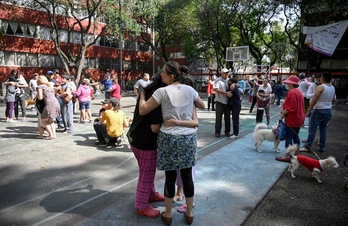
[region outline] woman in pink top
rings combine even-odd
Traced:
[[[79,102],[80,118],[80,123],[92,122],[90,121],[92,121],[91,110],[90,112],[91,104],[91,89],[88,84],[89,82],[89,80],[88,79],[84,79],[83,81],[77,90],[78,91],[74,91],[71,93],[75,96],[77,96]]]
[[[117,77],[114,77],[112,80],[113,85],[112,86],[109,90],[110,94],[110,98],[118,98],[116,99],[120,100],[122,96],[121,95],[121,88],[119,84],[118,85]]]

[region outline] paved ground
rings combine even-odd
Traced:
[[[134,195],[137,177],[137,162],[125,141],[123,148],[110,150],[94,146],[95,136],[91,124],[76,124],[76,133],[72,135],[64,135],[58,132],[58,139],[51,141],[34,139],[37,135],[35,112],[29,112],[27,121],[14,124],[0,122],[0,225],[162,225],[160,219],[149,219],[137,216],[134,211]],[[199,159],[197,169],[194,225],[348,225],[348,197],[347,190],[343,189],[344,181],[348,176],[347,168],[343,167],[337,170],[328,171],[321,174],[324,184],[317,184],[306,169],[295,171],[299,178],[293,179],[285,171],[287,164],[273,160],[280,155],[272,151],[272,143],[266,142],[262,145],[263,153],[257,153],[253,148],[252,136],[255,114],[248,115],[248,104],[245,100],[241,116],[241,136],[235,140],[224,137],[218,139],[214,137],[214,112],[199,111],[200,125],[198,132]],[[338,104],[335,108],[334,118],[330,123],[328,135],[328,151],[320,156],[336,155],[340,166],[347,151],[345,140],[347,138],[347,104]],[[127,116],[132,116],[135,102],[135,96],[126,96],[120,101]],[[182,214],[176,213],[176,209],[183,202],[174,204],[174,225],[185,225]],[[156,174],[156,184],[158,191],[163,192],[163,171]],[[100,98],[93,102],[92,113],[97,114],[100,104]],[[279,118],[279,109],[272,106],[272,121]],[[165,203],[155,203],[155,206],[162,210]],[[306,137],[306,129],[301,129],[301,136]],[[4,107],[0,107],[0,111],[4,113]],[[78,114],[74,120],[78,122]],[[279,147],[284,147],[283,141]]]

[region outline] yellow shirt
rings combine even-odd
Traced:
[[[105,120],[107,134],[111,137],[117,137],[122,135],[124,130],[124,121],[126,120],[126,116],[124,112],[120,110],[106,110],[103,114],[101,120]]]

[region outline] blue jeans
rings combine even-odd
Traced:
[[[74,133],[75,131],[74,126],[73,115],[74,117],[73,110],[73,104],[71,100],[69,103],[65,105],[61,105],[61,112],[64,126],[67,132]]]
[[[290,127],[286,126],[285,145],[286,149],[289,145],[292,145],[293,143],[298,145],[298,147],[300,146],[300,142],[299,135],[300,127]]]
[[[319,148],[320,152],[325,150],[326,138],[326,133],[327,125],[330,120],[332,117],[332,110],[330,109],[314,109],[310,117],[307,142],[305,147],[310,150],[312,144],[315,138],[316,132],[318,127],[319,127],[320,137]]]

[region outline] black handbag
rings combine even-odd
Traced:
[[[36,99],[36,104],[35,104],[37,108],[40,113],[41,115],[45,106],[45,103],[43,99],[42,100]]]

